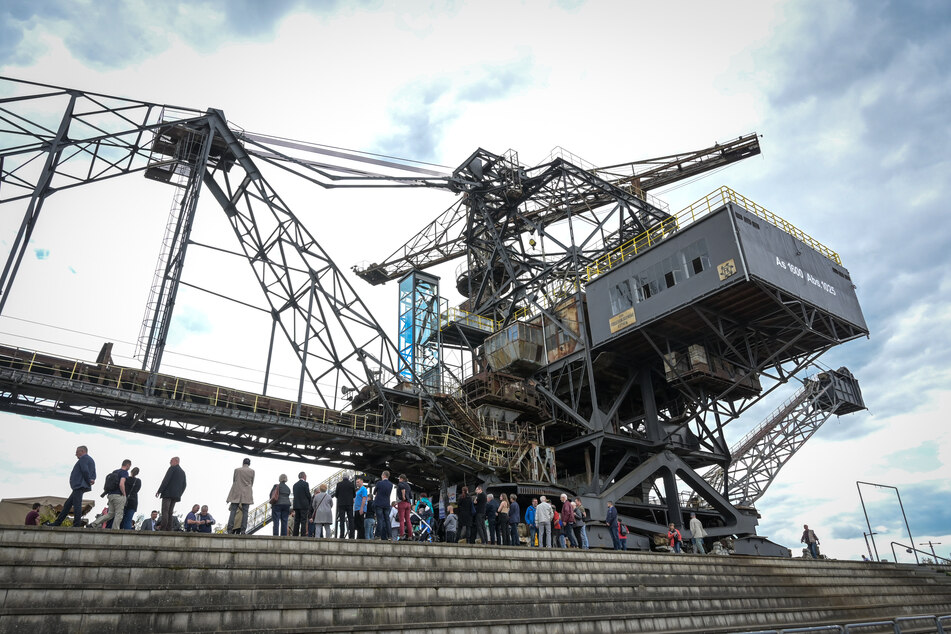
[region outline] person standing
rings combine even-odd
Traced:
[[[127,459],[122,462],[120,467],[110,474],[113,478],[107,477],[104,493],[107,497],[108,511],[103,515],[97,516],[92,523],[97,527],[112,521],[111,528],[118,530],[121,526],[126,500],[126,482],[129,477],[128,470],[131,466],[131,460]]]
[[[333,496],[336,500],[336,534],[338,538],[354,539],[354,524],[353,509],[355,494],[355,489],[354,484],[350,479],[349,475],[344,474],[341,480],[336,487]]]
[[[560,511],[561,513],[562,529],[565,540],[564,547],[579,547],[575,537],[573,528],[574,522],[574,508],[567,495],[563,493],[560,497],[562,502]]]
[[[818,548],[819,542],[818,538],[813,530],[809,529],[808,525],[803,525],[804,530],[801,539],[801,543],[805,543],[809,549],[811,555],[813,559],[818,559]]]
[[[446,510],[447,515],[443,523],[445,534],[446,543],[456,543],[457,539],[458,517],[454,514],[452,505],[449,505]]]
[[[703,538],[707,535],[700,521],[696,516],[696,513],[691,513],[691,517],[689,525],[693,547],[696,554],[706,554],[705,551]]]
[[[543,547],[548,548],[552,547],[552,523],[554,511],[546,496],[540,496],[540,502],[535,510],[535,522],[537,531],[539,547]]]
[[[485,525],[486,513],[487,497],[483,490],[482,486],[478,485],[475,490],[476,495],[474,503],[475,507],[475,512],[474,521],[475,529],[470,537],[469,544],[474,544],[477,535],[484,546],[488,543],[488,538]]]
[[[613,501],[608,500],[607,503],[606,521],[612,538],[612,542],[614,550],[621,550],[621,546],[619,534],[619,529],[618,514],[617,510],[614,506]]]
[[[503,492],[500,496],[500,503],[497,516],[497,522],[500,535],[500,545],[506,546],[510,545],[511,539],[511,532],[508,523],[509,511],[510,507],[508,495]]]
[[[530,506],[526,509],[525,518],[525,523],[528,529],[528,539],[530,547],[536,547],[537,527],[535,522],[536,518],[537,507],[539,503],[538,499],[533,498]]]
[[[372,539],[372,534],[368,535],[366,531],[367,507],[369,493],[364,483],[362,478],[356,478],[355,483],[356,488],[353,505],[354,520],[357,539]]]
[[[586,532],[586,523],[585,511],[580,498],[576,498],[573,503],[574,509],[574,521],[573,528],[578,544],[583,549],[589,549],[589,544]]]
[[[313,497],[312,504],[314,511],[314,522],[316,529],[315,538],[331,538],[331,526],[334,520],[333,515],[333,499],[327,492],[327,484],[322,482],[319,486],[318,491]]]
[[[462,542],[471,541],[470,537],[472,528],[473,514],[473,503],[467,486],[463,486],[457,500],[456,509],[456,513],[458,517],[459,527],[457,535],[458,540]]]
[[[155,531],[160,529],[160,525],[158,519],[158,515],[159,515],[157,510],[153,510],[150,515],[150,517],[143,520],[139,528],[140,531]]]
[[[88,455],[88,450],[86,446],[78,446],[75,453],[77,460],[71,472],[69,479],[71,494],[64,503],[62,510],[57,517],[50,525],[59,527],[72,510],[74,515],[73,526],[78,527],[83,513],[82,508],[82,497],[84,493],[91,491],[96,479],[95,461]]]
[[[272,532],[273,536],[287,536],[288,532],[288,522],[291,504],[290,499],[291,490],[287,483],[288,478],[286,474],[281,474],[277,486],[277,501],[271,504],[272,514]]]
[[[307,477],[305,472],[300,472],[298,481],[293,485],[293,512],[295,520],[292,532],[294,536],[307,536],[309,519],[312,512],[311,505],[311,495],[309,486],[306,480]]]
[[[141,488],[141,481],[137,476],[139,472],[139,468],[135,467],[130,471],[130,476],[126,482],[126,491],[127,493],[124,511],[120,526],[122,530],[132,530],[132,525],[138,504],[138,493]]]
[[[487,496],[486,515],[486,519],[488,526],[489,544],[496,545],[501,543],[497,521],[497,517],[500,501],[494,498],[494,494],[488,493]]]
[[[412,540],[413,536],[413,530],[411,521],[412,491],[411,487],[405,474],[401,474],[398,479],[398,484],[396,489],[397,495],[398,535],[401,539]]]
[[[521,546],[520,537],[518,531],[518,525],[521,519],[521,514],[519,505],[515,494],[511,494],[509,501],[509,511],[508,520],[511,533],[511,546]]]
[[[228,523],[229,531],[234,525],[236,511],[240,507],[242,512],[241,525],[238,534],[246,534],[249,509],[253,502],[252,491],[255,474],[254,470],[250,468],[250,458],[244,458],[242,466],[234,470],[233,483],[226,502],[230,504],[230,514]]]
[[[393,485],[389,480],[390,471],[383,471],[381,475],[381,480],[375,484],[375,492],[373,501],[376,517],[376,531],[379,538],[385,541],[390,541],[390,529],[389,512],[391,508],[391,500]]]
[[[185,473],[181,467],[179,457],[172,457],[170,461],[170,465],[156,493],[156,497],[162,499],[161,522],[161,531],[172,531],[174,518],[173,514],[175,504],[180,501],[188,482]]]
[[[397,501],[392,501],[389,513],[391,541],[399,541],[400,537],[400,529],[398,505]]]

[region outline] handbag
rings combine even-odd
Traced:
[[[279,485],[275,484],[271,492],[269,500],[272,505],[276,504],[279,499],[280,494],[279,489]]]

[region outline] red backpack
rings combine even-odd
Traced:
[[[553,522],[553,528],[558,530],[562,529],[561,515],[558,511],[554,511]]]

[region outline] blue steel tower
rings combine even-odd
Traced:
[[[405,380],[413,383],[415,375],[430,392],[440,392],[440,378],[439,363],[440,353],[439,330],[439,278],[413,269],[399,281],[399,324],[398,341],[400,357],[399,362],[399,376]]]

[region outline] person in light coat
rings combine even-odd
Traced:
[[[538,546],[550,548],[552,545],[552,523],[554,511],[546,496],[541,496],[539,504],[535,510],[535,521],[538,531]]]
[[[691,513],[691,518],[689,524],[689,529],[691,533],[691,538],[695,554],[706,554],[703,539],[707,535],[699,519],[697,518],[695,513]]]
[[[331,538],[330,527],[334,521],[333,512],[333,499],[327,492],[327,483],[321,483],[317,493],[313,496],[312,504],[314,511],[314,523],[316,528],[315,537],[320,538]]]
[[[233,484],[227,498],[226,502],[230,504],[230,515],[228,523],[229,531],[234,525],[236,512],[240,506],[242,513],[239,534],[246,534],[249,509],[253,502],[252,495],[252,490],[255,474],[254,470],[250,468],[250,458],[244,458],[242,467],[234,469]]]

